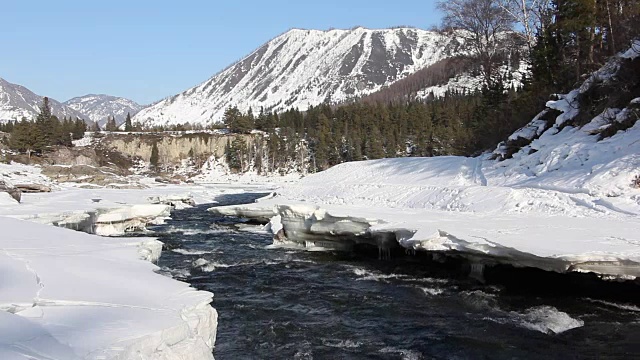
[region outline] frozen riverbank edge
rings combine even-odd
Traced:
[[[189,187],[159,187],[142,190],[77,189],[69,188],[47,194],[25,194],[22,205],[6,197],[0,199],[0,227],[3,231],[0,241],[0,251],[3,279],[0,289],[0,359],[212,359],[217,327],[217,312],[210,305],[213,294],[191,288],[187,284],[156,274],[158,267],[153,264],[160,256],[163,243],[151,238],[104,237],[58,228],[63,227],[106,235],[122,235],[125,230],[143,229],[146,224],[161,222],[169,215],[172,207],[190,206],[195,198],[198,203],[211,202],[220,191],[193,186]]]
[[[440,255],[464,258],[482,267],[503,264],[521,268],[529,267],[560,273],[582,272],[598,274],[603,280],[637,281],[640,276],[640,252],[636,240],[640,222],[636,219],[587,218],[532,215],[495,215],[433,211],[412,209],[408,210],[380,209],[330,205],[318,206],[299,201],[280,202],[276,198],[253,204],[211,208],[210,212],[224,216],[237,216],[263,223],[265,218],[270,218],[266,227],[274,234],[273,246],[296,247],[313,251],[332,250],[350,251],[363,245],[378,249],[381,259],[389,258],[392,251],[400,249],[406,252],[420,251]]]

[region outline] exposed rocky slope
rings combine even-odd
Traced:
[[[338,30],[322,31],[293,29],[268,42],[249,55],[203,83],[180,94],[161,101],[143,110],[135,116],[134,121],[150,126],[188,123],[205,125],[221,121],[226,107],[235,106],[245,112],[251,107],[255,113],[261,109],[278,111],[294,107],[304,110],[310,105],[315,105],[325,102],[339,102],[372,93],[440,60],[466,52],[462,40],[455,36],[412,28],[402,28],[378,30],[357,28],[349,30]]]
[[[39,107],[42,103],[43,96],[38,95],[23,86],[11,83],[1,78],[0,79],[0,121],[19,120],[25,117],[32,120],[39,112]],[[50,98],[50,102],[52,113],[60,118],[68,117],[85,119],[88,117],[80,112],[55,100]]]

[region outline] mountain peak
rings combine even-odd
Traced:
[[[462,51],[454,36],[408,27],[374,30],[357,27],[349,30],[334,29],[328,30],[316,30],[292,29],[269,41],[250,54],[206,81],[180,94],[163,100],[145,109],[136,115],[134,121],[149,125],[164,125],[192,123],[205,125],[221,121],[225,109],[230,106],[236,106],[243,111],[263,108],[267,111],[281,111],[295,106],[302,110],[326,102],[342,102],[372,93],[442,59],[458,54]]]

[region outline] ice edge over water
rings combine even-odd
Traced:
[[[407,228],[377,219],[342,215],[345,210],[337,211],[340,215],[333,215],[333,212],[321,207],[304,204],[275,205],[258,203],[254,204],[212,208],[208,210],[216,214],[238,216],[250,218],[259,212],[261,218],[270,212],[272,217],[267,229],[274,233],[274,246],[312,250],[340,250],[349,251],[359,244],[366,244],[380,248],[381,256],[391,249],[400,246],[408,251],[447,252],[456,251],[459,255],[468,257],[470,261],[486,265],[507,264],[519,267],[532,267],[560,273],[575,272],[593,272],[599,274],[606,280],[634,280],[640,273],[640,253],[626,258],[603,252],[592,252],[587,254],[567,255],[549,254],[540,251],[536,254],[503,245],[471,234],[470,226],[474,232],[495,232],[495,223],[488,223],[487,220],[474,214],[459,214],[437,213],[438,219],[465,236],[457,236],[437,228],[437,223],[431,232],[423,227],[418,230]],[[588,232],[588,228],[576,229],[583,224],[597,222],[597,219],[569,218],[562,219],[544,218],[544,227],[553,234],[556,229],[568,234],[568,231],[580,231],[579,237]],[[517,231],[511,221],[497,230],[505,232]],[[553,238],[562,236],[554,233]]]

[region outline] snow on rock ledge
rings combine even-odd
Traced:
[[[139,258],[158,259],[160,243],[154,240],[117,238],[105,238],[15,219],[0,217],[0,228],[4,229],[0,241],[0,261],[3,265],[3,281],[0,292],[0,358],[7,359],[45,358],[70,359],[211,359],[216,336],[217,312],[209,305],[213,294],[192,289],[186,284],[155,273],[156,266]]]
[[[122,235],[128,232],[139,230],[145,230],[146,224],[162,224],[165,219],[169,217],[172,209],[171,205],[155,204],[147,205],[134,205],[117,209],[112,209],[97,215],[95,222],[95,234],[103,236],[111,236]]]
[[[149,203],[154,204],[163,204],[168,205],[174,208],[179,210],[195,206],[196,204],[193,198],[189,193],[185,195],[176,195],[156,196],[152,196],[147,199]]]

